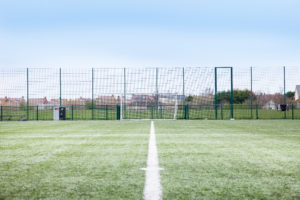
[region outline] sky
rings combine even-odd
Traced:
[[[32,67],[68,68],[115,67],[203,67],[224,66],[243,67],[300,66],[300,0],[170,0],[112,0],[108,1],[94,0],[77,1],[73,0],[0,0],[0,69]]]

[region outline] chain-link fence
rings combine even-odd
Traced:
[[[250,67],[246,68],[218,67],[199,67],[197,68],[108,68],[74,69],[48,69],[40,68],[1,70],[0,75],[0,103],[1,107],[0,120],[53,120],[53,107],[62,106],[66,107],[66,120],[103,120],[126,119],[256,119],[300,119],[300,106],[299,102],[300,90],[300,70],[296,67]]]

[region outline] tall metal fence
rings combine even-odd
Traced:
[[[0,71],[0,120],[53,120],[53,107],[62,106],[66,107],[67,120],[103,120],[126,119],[250,119],[300,119],[300,106],[299,102],[300,88],[300,70],[296,67],[248,67],[244,68],[222,67],[198,67],[194,68],[106,68],[72,69],[37,68],[13,69],[5,69]]]

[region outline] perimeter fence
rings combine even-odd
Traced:
[[[80,69],[27,68],[23,69],[7,69],[0,71],[0,120],[53,120],[53,109],[58,106],[66,107],[66,120],[106,120],[129,119],[253,119],[300,119],[300,106],[299,102],[300,88],[300,70],[296,67],[249,67],[245,68],[221,67],[198,67],[194,68],[102,68]]]

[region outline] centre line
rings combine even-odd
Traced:
[[[147,171],[146,172],[146,177],[144,189],[144,200],[161,200],[162,198],[162,189],[160,181],[160,172],[161,168],[159,168],[158,155],[155,132],[154,123],[155,122],[151,121],[150,136],[148,149],[147,168],[143,170]]]

